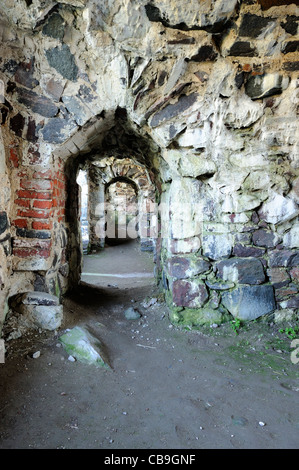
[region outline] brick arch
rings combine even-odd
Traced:
[[[107,191],[111,185],[112,185],[118,182],[122,182],[132,186],[136,194],[138,194],[138,191],[139,189],[137,185],[133,179],[128,178],[125,176],[118,176],[108,181],[110,182],[105,185],[105,191]]]

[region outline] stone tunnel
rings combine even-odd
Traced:
[[[249,321],[271,313],[298,319],[299,297],[299,252],[298,63],[298,8],[296,1],[258,0],[198,2],[151,0],[134,1],[65,0],[44,2],[39,0],[2,0],[0,8],[1,53],[0,58],[0,331],[14,309],[28,315],[34,310],[33,326],[57,329],[62,321],[64,296],[80,282],[82,262],[82,236],[80,230],[80,187],[77,180],[80,171],[85,171],[90,194],[88,208],[89,250],[102,250],[105,244],[105,206],[108,190],[115,183],[129,184],[136,194],[137,234],[142,249],[150,251],[154,257],[156,282],[164,293],[171,323],[196,326],[208,323],[219,324],[233,317]],[[42,304],[35,307],[34,298]]]

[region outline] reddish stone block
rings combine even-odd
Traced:
[[[278,267],[274,268],[270,268],[267,270],[267,274],[269,277],[270,282],[272,283],[274,287],[278,288],[282,287],[286,285],[290,282],[290,277],[289,275],[284,268],[281,268]]]
[[[44,210],[39,210],[41,211],[30,209],[26,211],[18,210],[17,214],[19,217],[38,218],[42,219],[46,219],[50,217],[50,213],[48,211]]]
[[[208,299],[208,294],[206,286],[198,281],[192,280],[175,280],[172,285],[172,289],[173,301],[176,306],[179,306],[193,308],[201,308],[205,304]]]
[[[13,251],[13,255],[22,258],[40,257],[44,258],[48,258],[50,255],[50,250],[46,249],[36,248],[14,248]]]
[[[23,258],[30,257],[37,257],[48,258],[51,253],[51,244],[52,246],[51,240],[24,239],[15,239],[13,249],[13,255]]]
[[[20,190],[16,192],[19,198],[39,199],[44,199],[48,200],[52,198],[52,192],[42,192],[27,190]]]
[[[254,232],[252,237],[254,245],[258,245],[256,246],[271,248],[275,247],[276,243],[276,236],[274,233],[264,229],[260,229]]]
[[[27,220],[25,219],[16,219],[13,223],[13,225],[19,228],[27,228]]]
[[[34,208],[45,209],[51,209],[53,205],[52,201],[46,200],[48,201],[40,200],[36,200],[33,202],[33,206]]]
[[[52,228],[52,223],[36,221],[33,221],[32,224],[32,229],[37,230],[51,230]]]
[[[260,257],[264,255],[265,254],[265,250],[264,248],[260,248],[247,245],[243,245],[239,243],[234,246],[233,250],[233,254],[238,257]]]
[[[186,272],[188,269],[190,265],[190,261],[186,258],[176,257],[176,258],[169,259],[167,264],[168,270],[169,275],[175,278],[179,279],[186,278]]]
[[[30,200],[28,199],[17,199],[13,202],[19,206],[20,206],[28,208],[30,207]]]

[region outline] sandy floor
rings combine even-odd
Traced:
[[[114,449],[242,449],[247,448],[286,449],[299,447],[299,364],[293,364],[290,358],[290,339],[278,332],[278,327],[257,323],[241,328],[237,336],[229,324],[213,329],[190,331],[176,328],[169,324],[167,309],[159,299],[151,273],[152,267],[150,254],[139,252],[134,243],[126,252],[124,246],[109,247],[99,262],[98,254],[87,258],[84,267],[85,273],[98,274],[82,276],[84,281],[75,293],[65,302],[65,321],[63,327],[57,332],[31,334],[10,342],[5,365],[0,365],[0,449],[104,449],[108,452]],[[70,361],[57,339],[65,330],[75,325],[88,325],[106,346],[112,369],[108,370]],[[129,321],[124,316],[124,310],[133,305],[142,315],[140,319]],[[136,273],[131,277],[98,276],[98,275]],[[145,307],[144,300],[157,299],[151,306]],[[31,354],[40,350],[40,356],[34,360]]]

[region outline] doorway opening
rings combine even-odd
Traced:
[[[125,242],[129,240],[133,240],[138,238],[138,189],[136,184],[130,179],[124,177],[120,177],[112,180],[105,188],[106,220],[105,227],[106,233],[105,240],[108,245],[117,245]]]
[[[78,172],[77,183],[80,187],[79,195],[80,211],[80,227],[82,251],[81,282],[102,288],[112,288],[127,289],[134,287],[142,287],[153,284],[155,280],[155,268],[154,259],[156,236],[152,229],[157,226],[154,201],[156,191],[146,169],[129,158],[106,157],[90,161]]]

